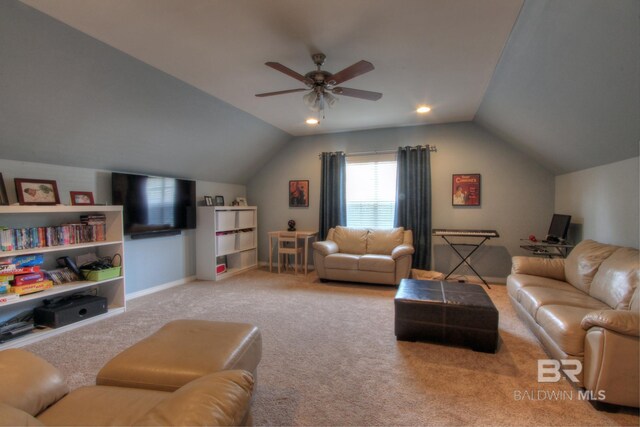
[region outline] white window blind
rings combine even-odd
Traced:
[[[383,228],[392,228],[396,198],[396,154],[387,154],[347,157],[346,180],[347,226],[352,227]]]

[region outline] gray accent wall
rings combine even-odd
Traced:
[[[571,172],[638,156],[638,142],[640,138],[640,2],[636,0],[526,0],[475,118],[476,122],[530,156],[557,174]]]
[[[123,170],[167,176],[185,177],[215,182],[244,183],[265,160],[269,158],[290,139],[290,135],[230,105],[15,0],[2,0],[0,4],[0,143],[3,158],[8,159],[111,170]]]
[[[433,228],[497,229],[502,237],[493,240],[473,258],[473,264],[481,273],[490,277],[505,278],[511,269],[511,256],[525,253],[519,248],[520,240],[532,233],[542,236],[547,231],[553,211],[554,195],[554,175],[508,144],[471,122],[452,124],[394,128],[295,138],[247,183],[248,202],[259,207],[259,260],[268,261],[267,231],[286,229],[288,219],[295,219],[299,230],[318,230],[319,219],[320,152],[341,150],[348,153],[377,150],[394,150],[399,146],[428,144],[437,146],[438,152],[432,154]],[[482,207],[452,207],[451,182],[453,173],[480,173],[482,177]],[[294,179],[310,179],[310,208],[289,208],[287,196],[288,181]],[[457,257],[440,238],[434,238],[434,268],[445,273],[457,262]]]
[[[576,229],[578,240],[591,239],[601,242],[638,248],[640,239],[639,190],[640,186],[639,157],[630,159],[555,177],[555,206],[557,212],[572,215],[572,223],[579,225]]]
[[[125,239],[125,265],[126,293],[130,294],[161,285],[190,278],[195,274],[195,230],[184,230],[181,235],[137,240]],[[111,172],[103,170],[71,167],[47,164],[0,159],[0,168],[10,203],[17,203],[14,178],[52,179],[56,180],[62,204],[70,204],[70,191],[89,191],[93,192],[96,203],[111,203]],[[202,200],[204,195],[223,195],[227,201],[246,196],[246,186],[200,181],[196,181],[197,200]]]

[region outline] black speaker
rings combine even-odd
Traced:
[[[34,324],[56,328],[64,326],[108,312],[107,298],[97,296],[81,296],[68,298],[43,307],[36,307],[34,310]]]

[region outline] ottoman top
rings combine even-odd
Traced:
[[[415,303],[455,305],[498,311],[486,292],[480,285],[459,283],[443,281],[417,280],[410,279],[402,279],[399,286],[395,299],[397,301],[401,300],[407,302]]]

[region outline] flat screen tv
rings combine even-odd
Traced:
[[[157,235],[177,234],[184,229],[192,229],[196,227],[196,214],[195,181],[171,178],[120,173],[112,173],[112,204],[123,206],[124,233],[134,238],[141,237],[151,237]]]

